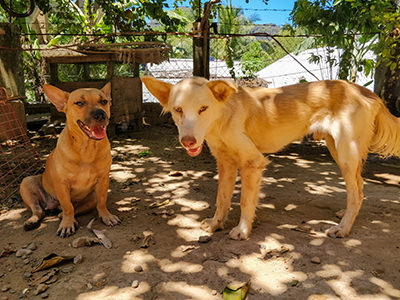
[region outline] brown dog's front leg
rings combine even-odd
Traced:
[[[226,153],[222,154],[221,153],[215,158],[217,159],[218,171],[219,178],[218,187],[217,201],[216,202],[217,206],[216,211],[212,219],[207,219],[203,220],[201,227],[205,230],[209,232],[213,232],[218,229],[223,229],[223,224],[224,222],[230,207],[232,194],[233,192],[237,174],[237,164],[234,160],[227,157]]]
[[[75,229],[78,224],[74,217],[74,208],[71,202],[70,193],[70,186],[66,183],[62,183],[59,188],[56,192],[57,199],[59,200],[62,210],[62,219],[60,223],[59,227],[56,234],[63,238],[75,233]]]
[[[114,215],[109,212],[106,206],[107,197],[109,184],[109,179],[108,174],[107,172],[107,176],[102,177],[98,182],[95,187],[95,193],[98,200],[97,203],[97,209],[99,216],[105,225],[112,226],[119,224],[121,221],[118,217]]]

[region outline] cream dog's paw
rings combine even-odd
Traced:
[[[230,231],[229,236],[231,239],[236,240],[243,240],[247,239],[250,234],[251,229],[249,230],[248,226],[242,225],[244,224],[239,224],[239,225],[235,227]]]
[[[348,230],[339,224],[340,225],[336,225],[328,229],[326,232],[327,235],[332,238],[342,238],[348,236],[350,230]]]
[[[212,233],[219,229],[223,229],[223,224],[219,224],[218,222],[215,222],[213,218],[205,218],[201,223],[201,229],[203,229],[205,231]]]

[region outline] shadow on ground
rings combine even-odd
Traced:
[[[62,255],[83,255],[82,263],[69,267],[60,267],[56,281],[48,286],[49,299],[222,299],[221,292],[228,283],[252,281],[248,299],[400,299],[400,197],[400,164],[397,159],[381,160],[371,155],[364,170],[365,188],[365,200],[350,237],[342,239],[327,238],[324,231],[339,221],[335,213],[345,207],[346,190],[338,168],[325,148],[314,143],[293,143],[282,152],[269,156],[271,163],[264,173],[257,215],[252,235],[245,241],[231,241],[227,235],[239,220],[240,179],[238,179],[232,203],[232,208],[224,230],[215,233],[208,243],[199,243],[198,238],[207,234],[200,229],[201,220],[214,214],[217,183],[217,173],[214,158],[205,150],[199,157],[190,158],[178,144],[175,127],[148,127],[138,132],[116,138],[112,141],[113,159],[108,207],[123,219],[123,224],[110,229],[96,220],[93,226],[103,231],[115,244],[111,250],[98,245],[81,248],[71,248],[71,242],[77,237],[92,236],[85,226],[96,213],[78,217],[80,228],[74,236],[64,239],[58,238],[55,233],[59,222],[57,217],[47,217],[39,229],[31,232],[23,232],[22,225],[29,214],[20,204],[0,213],[0,250],[7,247],[18,249],[34,241],[39,247],[24,260],[13,254],[0,258],[0,298],[17,299],[27,287],[28,298],[35,299],[31,282],[44,274],[35,273],[28,279],[29,273],[41,258],[53,252]],[[142,248],[143,233],[152,235],[147,248]],[[136,279],[139,287],[131,286]]]

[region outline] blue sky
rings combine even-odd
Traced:
[[[260,20],[254,22],[259,24],[270,23],[274,23],[278,25],[282,25],[289,22],[289,15],[293,7],[295,0],[269,0],[268,5],[267,5],[261,0],[249,0],[249,4],[244,0],[232,0],[232,4],[237,7],[245,9],[244,13],[246,17],[250,17],[251,15],[256,14]],[[290,11],[261,11],[245,10],[248,9],[286,9]],[[226,0],[221,0],[221,4],[225,4]]]
[[[295,0],[269,0],[268,6],[261,0],[249,0],[249,4],[244,0],[232,0],[233,6],[245,9],[244,10],[245,17],[250,17],[255,14],[259,20],[253,22],[259,24],[270,23],[274,23],[278,25],[282,25],[289,22],[289,15],[293,7]],[[290,11],[257,11],[261,9],[285,9]],[[221,0],[221,4],[225,5],[227,1],[225,0]],[[185,1],[183,6],[188,6],[189,1]],[[168,3],[173,3],[173,0],[168,0]],[[206,0],[202,0],[202,3],[206,2]]]

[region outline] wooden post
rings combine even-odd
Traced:
[[[4,48],[0,52],[0,60],[1,64],[0,73],[0,85],[6,89],[9,97],[25,97],[25,90],[24,75],[23,62],[20,39],[20,33],[18,29],[14,24],[6,23],[0,23],[0,46]]]
[[[194,30],[199,32],[198,36],[193,37],[193,76],[204,77],[209,79],[209,44],[207,39],[204,44],[205,38],[202,36],[204,32],[200,30],[200,22],[193,23]]]
[[[193,75],[209,79],[210,75],[209,70],[209,21],[209,17],[212,4],[218,3],[221,0],[210,0],[204,4],[204,13],[201,22],[193,22],[193,32],[195,35],[193,38]]]

